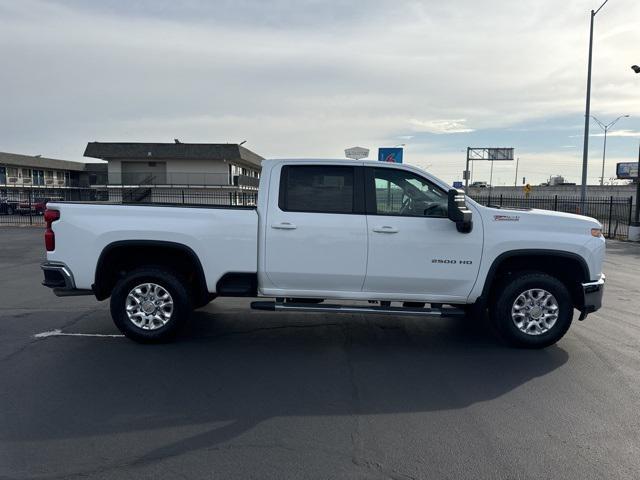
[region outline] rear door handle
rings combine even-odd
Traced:
[[[282,222],[278,223],[275,223],[271,225],[272,228],[277,229],[292,230],[297,228],[297,226],[296,225],[289,222]]]
[[[398,233],[399,229],[394,227],[388,226],[378,226],[380,227],[375,227],[373,228],[373,232],[382,233]]]

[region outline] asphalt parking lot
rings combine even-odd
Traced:
[[[53,478],[210,478],[214,479],[285,478],[413,479],[432,478],[564,478],[639,478],[640,467],[640,245],[609,241],[606,264],[608,279],[604,308],[584,321],[575,323],[560,344],[538,352],[504,348],[478,321],[353,315],[287,314],[247,311],[249,300],[217,300],[199,312],[176,343],[152,346],[138,345],[122,337],[111,323],[107,304],[88,297],[58,298],[40,284],[43,251],[40,228],[0,228],[0,475],[1,479]]]

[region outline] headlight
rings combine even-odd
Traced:
[[[602,235],[602,228],[592,228],[591,231],[591,235],[594,237],[601,237]]]

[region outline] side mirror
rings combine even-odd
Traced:
[[[448,192],[448,218],[452,221],[456,223],[457,230],[462,233],[468,233],[472,231],[473,224],[472,221],[472,212],[466,207],[465,196],[463,190],[451,189]]]

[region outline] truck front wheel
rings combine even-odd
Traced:
[[[556,343],[564,336],[571,324],[573,316],[573,305],[569,291],[561,281],[547,274],[535,272],[515,274],[499,286],[498,291],[493,300],[490,314],[496,328],[503,338],[512,345],[523,348],[543,348]]]
[[[124,335],[135,341],[143,343],[156,343],[166,341],[174,337],[183,323],[188,319],[192,309],[190,297],[183,281],[173,272],[165,270],[159,267],[146,267],[132,271],[118,281],[112,293],[110,303],[111,314],[115,324]]]

